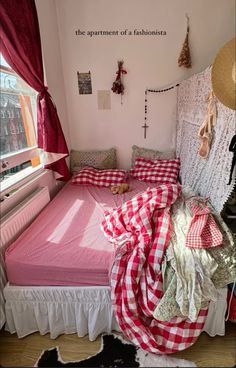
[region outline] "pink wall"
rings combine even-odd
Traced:
[[[144,139],[142,126],[144,121],[144,92],[146,88],[157,88],[167,86],[202,70],[209,65],[220,47],[234,36],[235,28],[235,0],[144,0],[127,0],[122,2],[113,0],[37,0],[45,62],[45,67],[49,87],[63,119],[63,128],[71,149],[103,149],[115,146],[118,152],[119,165],[126,168],[130,166],[131,148],[133,144],[164,150],[174,147],[175,133],[176,89],[162,94],[149,94],[149,110],[147,139]],[[97,90],[110,90],[115,76],[118,58],[123,60],[128,73],[124,78],[125,92],[122,106],[119,95],[111,93],[111,110],[99,110],[97,106]],[[164,30],[167,34],[163,36],[76,36],[75,31],[79,29],[84,31],[125,30]],[[186,32],[186,11],[190,18],[190,43],[193,65],[190,70],[178,68],[177,61]],[[77,71],[82,72],[91,71],[93,95],[78,95]]]
[[[54,0],[36,0],[36,4],[39,21],[44,63],[45,73],[45,82],[49,88],[49,92],[55,102],[65,137],[68,144],[70,147],[70,140],[66,101],[65,96],[65,91],[64,78],[62,70],[62,65],[60,45],[59,40],[58,25],[56,13],[55,2]]]

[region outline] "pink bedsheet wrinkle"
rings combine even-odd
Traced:
[[[62,285],[66,286],[99,285],[109,285],[109,273],[114,260],[114,248],[103,235],[100,225],[103,219],[104,210],[108,210],[119,206],[141,191],[146,190],[149,184],[135,180],[130,180],[130,186],[131,190],[121,195],[112,195],[109,188],[100,188],[88,185],[73,185],[69,182],[50,203],[22,235],[6,250],[5,257],[7,275],[9,282],[16,285]]]

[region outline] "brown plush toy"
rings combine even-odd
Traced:
[[[129,185],[126,183],[120,183],[122,184],[115,185],[111,187],[111,192],[114,194],[121,194],[128,191],[129,189]]]

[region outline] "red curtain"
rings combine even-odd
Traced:
[[[7,62],[17,74],[38,92],[37,101],[37,115],[38,147],[43,149],[48,159],[46,163],[45,167],[57,172],[65,181],[71,177],[66,163],[65,158],[69,154],[67,146],[56,109],[44,83],[44,79],[41,44],[39,27],[36,6],[34,0],[0,0],[0,20],[1,18],[0,29],[1,52]]]

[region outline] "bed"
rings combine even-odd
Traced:
[[[6,318],[6,329],[12,333],[17,332],[19,338],[38,330],[42,334],[49,332],[52,338],[56,338],[61,333],[77,333],[82,336],[88,333],[91,340],[95,340],[98,334],[118,328],[111,305],[109,281],[109,272],[114,255],[114,248],[105,238],[100,228],[104,210],[119,206],[136,194],[146,189],[149,184],[136,180],[130,180],[130,186],[132,190],[121,195],[112,195],[110,188],[100,188],[89,185],[73,186],[70,181],[41,213],[33,223],[7,250],[5,254],[5,259],[8,283],[4,290]]]
[[[41,334],[50,333],[50,338],[55,338],[63,333],[77,333],[79,337],[88,334],[90,340],[94,340],[100,333],[120,330],[115,317],[111,299],[111,292],[109,284],[109,276],[115,253],[113,244],[106,239],[101,228],[101,223],[104,218],[104,212],[120,206],[149,188],[155,188],[157,185],[130,178],[128,181],[130,190],[122,194],[112,195],[110,188],[100,188],[90,185],[74,185],[69,181],[31,225],[6,251],[5,258],[8,283],[4,289],[6,320],[5,329],[11,333],[16,333],[20,338],[37,331]],[[210,302],[209,311],[203,328],[210,336],[224,335],[224,318],[226,310],[226,288],[219,288],[215,301]]]
[[[146,183],[137,179],[142,179],[142,174],[137,170],[135,179],[129,179],[130,192],[113,196],[109,188],[98,188],[87,184],[74,186],[69,182],[56,197],[42,212],[36,220],[7,251],[5,256],[8,278],[8,282],[4,289],[6,320],[5,330],[23,337],[38,330],[40,334],[49,333],[51,338],[55,338],[61,334],[77,333],[79,337],[88,334],[90,340],[94,340],[101,333],[120,329],[115,317],[109,281],[113,268],[115,253],[114,245],[101,229],[101,224],[104,219],[104,212],[120,206],[149,188],[155,188],[155,184]],[[198,154],[199,143],[197,132],[204,118],[207,107],[206,96],[211,90],[210,67],[203,72],[195,75],[180,84],[178,95],[176,153],[181,162],[180,175],[183,189],[188,198],[196,194],[209,198],[215,210],[214,216],[222,231],[225,247],[214,255],[220,264],[218,275],[222,276],[221,282],[217,281],[217,292],[208,305],[208,315],[202,319],[200,331],[206,331],[210,336],[225,335],[225,318],[227,306],[227,284],[235,279],[235,247],[232,235],[219,214],[222,210],[225,202],[233,189],[233,183],[226,185],[232,158],[228,152],[228,144],[235,131],[235,118],[233,112],[217,102],[218,116],[210,153],[207,160],[202,160]],[[115,148],[106,151],[86,152],[71,152],[71,171],[76,171],[87,165],[102,169],[117,168]],[[166,279],[164,303],[159,303],[156,315],[165,314],[164,318],[168,318],[167,314],[176,310],[175,297],[170,308],[169,292],[176,296],[173,284],[174,277],[169,274]],[[157,159],[173,159],[176,152],[170,151],[164,153],[150,149],[132,146],[132,166],[138,157]],[[174,335],[177,342],[186,336],[184,330],[181,336]],[[166,250],[173,249],[172,241],[175,237],[171,236],[170,247]],[[182,223],[175,218],[171,225]],[[191,335],[197,334],[193,327]],[[185,211],[179,211],[180,218]],[[170,252],[168,257],[173,258]]]

